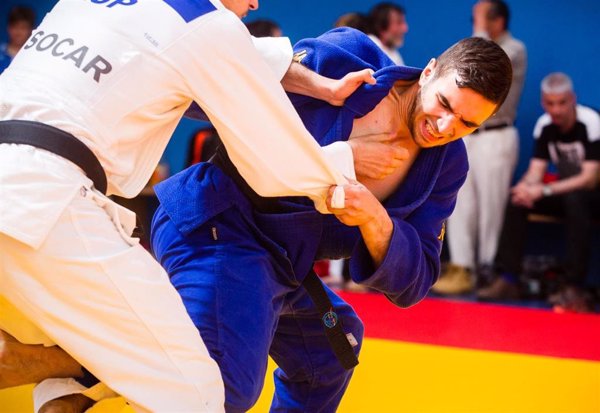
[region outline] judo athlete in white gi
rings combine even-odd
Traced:
[[[163,269],[131,236],[135,221],[133,213],[112,202],[79,166],[56,154],[32,144],[5,143],[22,134],[24,124],[55,135],[67,133],[90,149],[107,177],[107,193],[131,198],[139,193],[151,175],[177,123],[194,100],[209,115],[239,171],[257,192],[265,196],[302,195],[311,197],[322,211],[329,186],[346,182],[342,174],[328,164],[327,158],[305,129],[278,82],[291,63],[292,48],[288,40],[264,51],[269,63],[262,59],[240,19],[217,0],[174,0],[154,1],[132,0],[60,0],[0,78],[0,306],[0,328],[25,344],[59,345],[109,387],[126,398],[137,411],[222,411],[224,394],[221,376]],[[238,12],[257,7],[257,1],[224,0],[224,4]],[[105,395],[93,388],[85,394],[95,400]]]

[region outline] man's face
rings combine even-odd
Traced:
[[[406,19],[404,15],[392,9],[389,16],[389,24],[387,30],[381,33],[381,40],[383,44],[390,48],[395,49],[401,47],[404,43],[404,37],[408,30],[408,25]]]
[[[224,6],[235,14],[240,18],[244,18],[250,10],[257,10],[259,6],[259,0],[221,0]]]
[[[570,91],[567,91],[562,93],[542,93],[542,106],[545,112],[549,114],[552,120],[552,123],[558,126],[563,130],[569,129],[572,125],[574,119],[576,100],[574,93]]]
[[[18,47],[18,48],[22,47],[30,36],[32,32],[32,28],[28,22],[24,21],[17,21],[7,27],[7,31],[10,39],[10,43]]]
[[[414,111],[409,124],[414,140],[418,146],[425,148],[443,145],[463,137],[471,133],[494,113],[497,105],[471,89],[467,88],[459,88],[456,84],[457,75],[455,70],[438,77],[434,76],[436,62],[433,58],[423,72],[419,81],[420,89],[416,99]]]

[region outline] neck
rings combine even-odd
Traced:
[[[491,34],[490,32],[490,39],[496,43],[508,32],[504,30]]]
[[[414,114],[420,87],[417,80],[411,84],[396,82],[393,89],[393,95],[398,108],[397,115],[400,122],[399,135],[399,139],[404,142],[409,141],[413,142],[413,138],[412,135]]]
[[[574,126],[576,122],[576,107],[573,107],[572,111],[571,111],[568,119],[565,123],[560,129],[562,133],[566,133],[570,131]]]

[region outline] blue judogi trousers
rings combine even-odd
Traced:
[[[163,208],[159,207],[153,220],[152,243],[153,252],[171,277],[171,281],[181,296],[189,314],[197,327],[211,355],[219,365],[225,385],[227,412],[245,412],[253,406],[262,392],[269,354],[279,366],[275,373],[275,391],[271,412],[335,412],[353,373],[342,368],[331,349],[323,330],[319,315],[305,290],[300,285],[305,274],[295,274],[286,257],[287,252],[263,235],[252,218],[251,205],[233,205],[185,235],[178,230]],[[363,326],[353,309],[331,290],[325,287],[346,332],[352,334],[359,344],[354,348],[358,355],[363,334]]]

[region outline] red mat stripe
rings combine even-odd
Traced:
[[[558,314],[551,311],[510,307],[506,306],[463,302],[456,302],[439,299],[428,299],[408,309],[401,309],[390,303],[384,296],[377,294],[363,294],[341,293],[342,297],[353,306],[365,325],[365,335],[368,337],[483,350],[512,352],[566,358],[600,361],[600,316],[583,314]]]

